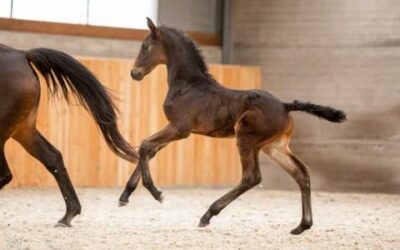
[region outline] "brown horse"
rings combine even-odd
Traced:
[[[45,139],[36,127],[36,122],[40,97],[40,87],[38,78],[31,64],[44,76],[50,93],[55,97],[60,91],[68,102],[71,94],[90,112],[98,125],[108,145],[116,154],[125,159],[134,162],[138,160],[138,155],[119,133],[116,121],[116,108],[110,95],[105,88],[87,68],[70,56],[59,51],[44,48],[21,51],[0,44],[0,170],[0,190],[12,180],[12,175],[6,161],[4,150],[5,142],[11,137],[20,143],[30,154],[41,162],[54,177],[60,189],[66,204],[66,215],[60,220],[58,225],[69,226],[72,219],[81,212],[81,206],[63,162],[61,153]]]
[[[260,90],[252,90],[244,91],[228,89],[221,85],[209,75],[206,65],[197,47],[191,39],[175,29],[166,27],[157,27],[148,18],[149,35],[145,38],[131,74],[133,79],[140,80],[149,73],[159,64],[166,64],[168,73],[168,91],[164,104],[164,111],[169,123],[164,129],[144,140],[141,145],[139,151],[140,158],[137,166],[120,198],[120,205],[127,205],[129,196],[135,189],[141,176],[143,177],[143,184],[151,193],[156,200],[162,201],[162,196],[153,183],[149,170],[148,162],[162,148],[171,142],[188,137],[192,133],[215,137],[236,137],[237,145],[242,166],[242,180],[235,188],[213,203],[200,220],[200,227],[207,226],[213,216],[219,214],[222,209],[242,194],[261,182],[261,176],[258,158],[259,150],[268,155],[291,175],[299,185],[302,196],[302,220],[298,227],[290,232],[298,235],[312,226],[312,219],[309,168],[290,151],[289,144],[293,129],[293,120],[289,115],[289,111],[303,111],[308,113],[333,122],[343,122],[346,117],[344,112],[328,107],[302,102],[284,103],[267,92]]]

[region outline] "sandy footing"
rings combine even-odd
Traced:
[[[212,202],[225,193],[227,189],[164,189],[165,199],[163,205],[157,202],[142,188],[132,196],[129,206],[118,208],[118,198],[122,189],[77,189],[83,208],[82,214],[75,219],[71,228],[53,228],[54,224],[64,215],[64,204],[58,189],[7,189],[0,191],[0,250],[21,249],[97,249],[266,249],[400,249],[400,195],[360,194],[313,193],[314,227],[299,236],[290,235],[290,230],[297,226],[301,217],[300,192],[267,191],[260,189],[249,191],[212,219],[211,223],[206,229],[197,227],[200,218]]]

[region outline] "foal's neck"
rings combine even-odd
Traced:
[[[198,84],[200,82],[204,82],[209,79],[208,72],[204,72],[198,67],[194,64],[189,62],[183,58],[168,58],[167,68],[168,76],[168,81],[169,87],[181,83],[189,84],[194,83]]]
[[[170,89],[173,85],[188,84],[186,85],[195,84],[199,84],[199,82],[208,82],[211,78],[211,77],[201,55],[191,47],[184,44],[172,44],[174,43],[166,45],[166,50],[168,78],[168,82]]]

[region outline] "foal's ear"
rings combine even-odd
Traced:
[[[161,35],[159,30],[153,22],[149,17],[146,17],[147,21],[148,28],[150,29],[152,38],[154,39],[158,39],[162,36]]]

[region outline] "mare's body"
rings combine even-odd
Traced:
[[[27,51],[20,51],[0,44],[0,181],[0,190],[12,180],[12,174],[7,163],[4,153],[4,146],[7,140],[12,138],[19,142],[30,154],[41,162],[55,178],[65,200],[67,209],[65,216],[60,220],[58,225],[64,225],[69,226],[71,221],[81,210],[81,206],[67,172],[60,152],[49,142],[44,137],[36,127],[37,114],[40,98],[40,86],[38,78],[31,64],[33,64],[45,78],[51,94],[55,95],[60,92],[69,100],[71,94],[91,113],[104,136],[107,143],[114,152],[125,159],[136,162],[137,154],[123,138],[117,129],[115,107],[111,97],[108,92],[88,69],[71,57],[59,51],[47,49],[35,49]]]

